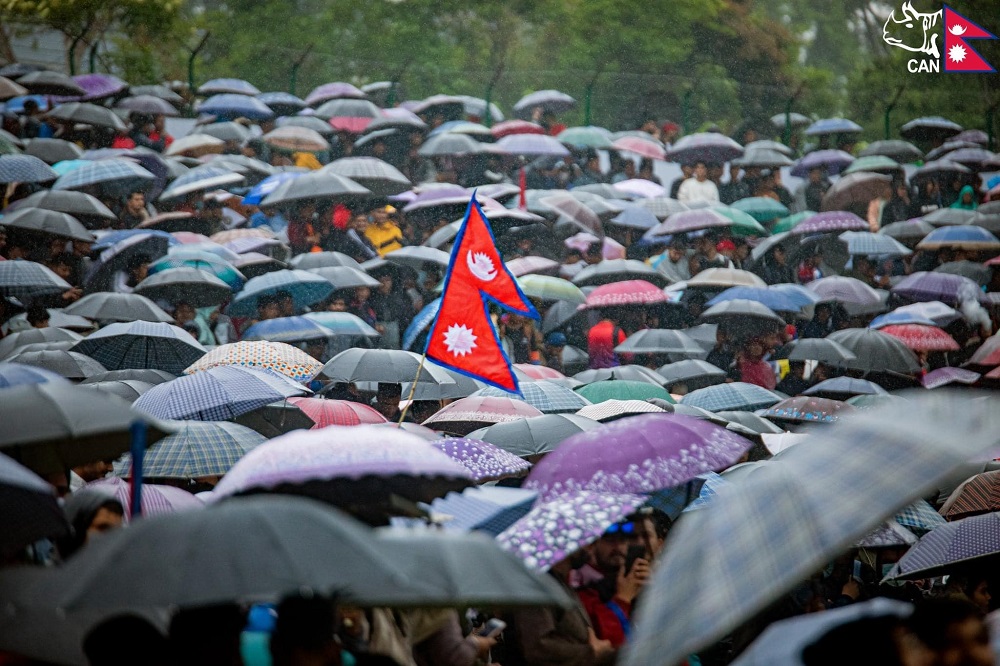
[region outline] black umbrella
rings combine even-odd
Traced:
[[[839,365],[856,359],[855,354],[849,349],[835,341],[828,338],[806,338],[792,341],[780,348],[776,354],[776,358],[797,361],[813,360],[832,365]]]
[[[117,220],[117,215],[98,199],[86,193],[74,191],[48,190],[41,190],[17,202],[17,208],[34,208],[50,210],[68,214],[77,217],[97,217],[112,220]]]
[[[902,164],[918,160],[923,157],[923,152],[918,148],[909,142],[900,140],[884,140],[882,141],[876,141],[870,144],[859,153],[859,157],[872,156],[883,156],[888,157]]]
[[[870,372],[892,372],[904,375],[914,374],[920,372],[920,364],[914,353],[899,339],[874,329],[848,328],[831,333],[827,338],[841,344],[852,352],[856,358],[840,362],[842,367]]]
[[[726,378],[726,371],[706,361],[697,359],[686,359],[662,366],[657,371],[666,381],[664,386],[669,387],[675,384],[682,383],[686,385],[689,390],[695,390],[723,382]],[[704,354],[704,350],[699,344],[699,350]]]
[[[231,287],[214,275],[202,269],[191,267],[178,267],[161,271],[149,276],[137,285],[133,292],[153,301],[165,301],[172,304],[185,302],[197,308],[220,305],[232,296]]]
[[[73,240],[92,242],[96,239],[81,223],[69,214],[40,208],[19,207],[15,212],[4,215],[0,220],[1,226]]]
[[[35,156],[50,165],[64,160],[79,159],[84,152],[75,144],[62,139],[48,138],[39,138],[30,140],[23,154]]]
[[[586,267],[573,277],[572,282],[579,286],[595,286],[628,280],[639,279],[647,281],[662,287],[667,285],[670,281],[665,276],[645,263],[637,260],[613,259],[600,262]]]
[[[74,123],[107,128],[118,131],[124,131],[126,126],[119,116],[109,109],[86,102],[72,102],[60,105],[48,113],[48,117]]]
[[[571,414],[549,414],[497,424],[471,432],[467,437],[483,440],[521,457],[540,455],[551,452],[564,440],[578,433],[598,427],[600,423],[591,419]]]
[[[129,404],[115,396],[80,389],[70,384],[50,382],[45,384],[26,385],[5,389],[0,404],[0,421],[5,425],[0,430],[0,449],[4,453],[41,475],[64,473],[67,469],[100,460],[114,459],[130,449],[130,426],[137,421],[146,421],[149,425],[146,444],[151,445],[166,435],[156,425],[130,409]]]
[[[174,117],[179,115],[178,111],[171,103],[166,100],[154,95],[145,94],[126,98],[122,100],[117,104],[117,108],[125,109],[129,111],[153,116],[160,115]]]
[[[82,316],[97,321],[115,321],[124,322],[137,321],[172,322],[173,318],[147,298],[138,294],[127,294],[111,292],[96,292],[88,295],[64,309],[64,313]]]
[[[586,384],[602,381],[619,380],[645,382],[662,386],[665,382],[663,377],[653,370],[642,366],[634,365],[624,365],[611,368],[585,370],[574,375],[574,379]]]
[[[962,132],[962,127],[958,124],[944,118],[936,117],[923,117],[910,120],[901,127],[900,134],[904,139],[921,140],[939,140],[954,136]]]
[[[321,172],[317,171],[286,181],[280,185],[263,200],[261,205],[265,207],[286,205],[309,200],[316,201],[335,201],[345,203],[358,202],[370,199],[372,195],[370,191],[352,180],[329,172]]]
[[[233,419],[233,422],[247,427],[268,438],[272,438],[289,432],[293,430],[307,430],[315,426],[315,422],[297,406],[287,402],[276,402],[243,414]]]
[[[26,88],[33,94],[44,95],[67,96],[71,97],[85,95],[86,91],[69,76],[57,72],[47,71],[34,71],[18,78],[18,84]]]
[[[5,455],[0,454],[0,554],[10,555],[27,545],[43,538],[55,538],[65,534],[69,528],[53,487],[30,470]]]
[[[161,370],[149,369],[126,369],[124,370],[109,371],[94,375],[80,382],[81,385],[110,381],[124,380],[129,381],[133,380],[156,385],[175,379],[177,377],[169,373]]]

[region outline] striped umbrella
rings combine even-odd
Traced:
[[[165,515],[180,511],[204,509],[204,503],[191,493],[183,489],[165,485],[149,484],[143,483],[142,488],[141,500],[142,516],[147,517]],[[125,512],[124,519],[127,524],[131,517],[131,498],[132,488],[130,484],[117,477],[110,477],[86,484],[85,488],[93,489],[106,494],[118,500]]]
[[[379,412],[370,406],[361,403],[344,400],[336,400],[302,397],[294,397],[287,400],[290,404],[294,405],[316,423],[311,429],[319,429],[334,425],[341,426],[355,426],[359,425],[387,423],[387,419]]]
[[[910,349],[916,351],[936,351],[943,352],[960,350],[960,346],[950,335],[938,327],[918,324],[898,324],[884,326],[879,329],[881,332],[899,339]]]
[[[90,335],[76,344],[71,350],[87,355],[103,364],[109,370],[136,369],[156,369],[177,374],[206,354],[206,349],[186,331],[176,326],[161,322],[134,321],[125,323],[112,323]]]
[[[545,414],[574,413],[592,402],[581,394],[561,385],[545,380],[538,380],[531,382],[523,382],[520,386],[524,401]],[[475,392],[471,396],[486,396],[502,398],[509,398],[511,394],[501,389],[493,387],[486,387]]]
[[[955,489],[941,508],[940,513],[950,521],[958,520],[977,514],[1000,511],[1000,471],[990,471],[977,474],[969,478]]]
[[[219,346],[207,353],[188,367],[183,372],[188,375],[223,366],[240,366],[260,370],[266,370],[283,375],[297,381],[309,381],[322,369],[323,365],[299,349],[281,342],[257,341],[242,341]]]

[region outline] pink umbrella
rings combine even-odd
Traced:
[[[520,257],[506,262],[507,267],[515,277],[520,277],[524,275],[536,273],[539,274],[554,274],[560,266],[559,262],[544,257],[536,256],[529,256],[525,257]]]
[[[596,308],[641,305],[648,305],[667,302],[668,298],[664,292],[654,285],[643,280],[628,280],[599,286],[587,296],[586,303],[583,308]]]
[[[190,244],[207,242],[211,242],[210,238],[202,234],[188,231],[177,231],[170,234],[182,244]]]
[[[960,349],[959,344],[947,333],[938,327],[916,324],[899,324],[882,327],[880,331],[901,340],[910,349],[916,351],[956,351]]]
[[[329,119],[329,123],[335,130],[353,134],[359,134],[363,132],[374,119],[370,117],[334,117]]]
[[[497,123],[492,126],[491,131],[492,135],[498,139],[509,135],[520,134],[536,134],[543,135],[547,133],[544,127],[535,123],[523,120],[514,119]]]
[[[542,412],[523,401],[514,398],[483,396],[470,396],[458,400],[448,405],[427,419],[423,424],[451,433],[464,435],[476,429],[493,424],[513,421],[542,415]]]
[[[387,421],[383,415],[370,406],[345,400],[334,400],[315,398],[302,398],[297,397],[287,399],[290,403],[295,405],[314,421],[315,425],[310,429],[314,430],[331,426],[356,426],[360,425],[386,423]]]
[[[142,512],[145,517],[167,514],[187,510],[204,508],[204,503],[192,494],[182,489],[171,486],[144,483],[141,490]],[[89,483],[86,487],[106,492],[120,502],[124,509],[126,522],[131,518],[131,484],[118,477],[110,477]]]
[[[666,152],[662,145],[658,141],[632,136],[626,136],[613,141],[613,147],[617,149],[634,153],[651,159],[662,160],[666,160]]]
[[[545,366],[521,363],[521,364],[514,363],[514,368],[521,371],[526,375],[534,379],[546,380],[551,379],[566,379],[565,375],[557,370]]]
[[[631,194],[646,198],[652,198],[664,196],[668,193],[663,186],[648,180],[637,178],[617,182],[612,186],[616,189]]]

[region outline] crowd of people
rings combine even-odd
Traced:
[[[762,414],[776,431],[734,428],[754,443],[733,465],[772,458],[764,432],[810,433],[854,409],[854,398],[882,401],[888,391],[957,384],[995,387],[1000,282],[995,271],[1000,217],[992,171],[1000,167],[982,132],[932,128],[892,156],[914,151],[910,160],[865,151],[860,129],[818,135],[801,153],[772,141],[784,126],[741,130],[737,156],[687,149],[676,123],[652,118],[616,135],[594,128],[566,128],[556,108],[542,103],[507,122],[470,114],[457,98],[432,99],[383,110],[355,127],[339,116],[320,119],[319,103],[250,120],[238,110],[201,115],[187,137],[170,136],[168,114],[130,111],[125,88],[94,103],[118,111],[119,127],[58,118],[54,100],[30,98],[4,109],[1,141],[10,156],[40,155],[53,173],[4,183],[0,230],[0,263],[33,262],[49,269],[63,287],[28,296],[0,290],[0,344],[10,344],[0,370],[22,364],[60,371],[41,352],[70,354],[76,341],[118,319],[75,315],[74,307],[99,294],[133,298],[156,293],[150,306],[205,351],[268,338],[260,326],[270,326],[320,366],[355,348],[423,351],[447,273],[449,250],[471,197],[477,196],[504,259],[540,313],[539,320],[493,308],[499,342],[524,384],[543,378],[573,389],[596,382],[648,382],[664,394],[603,420],[649,411],[683,411],[686,401],[713,387],[760,387],[779,401],[806,398],[822,419]],[[626,655],[634,619],[642,610],[651,577],[677,516],[646,505],[609,524],[545,570],[573,605],[496,611],[357,608],[320,595],[291,594],[273,604],[183,608],[159,624],[134,614],[105,617],[88,627],[79,652],[90,664],[477,664],[562,666],[616,663]],[[856,548],[687,661],[690,666],[732,663],[773,621],[888,597],[913,605],[912,614],[860,616],[815,636],[794,663],[958,666],[995,664],[985,617],[993,611],[991,561],[921,581],[882,581],[907,547]],[[128,473],[112,460],[96,460],[44,477],[60,495],[66,533],[3,553],[3,566],[63,567],[115,530],[128,529],[129,507],[97,485]],[[434,418],[462,396],[416,396],[410,380],[328,381],[320,371],[302,383],[328,399],[364,404],[389,421],[420,423],[462,438],[472,431],[438,426]],[[64,179],[103,160],[129,161],[151,177],[113,176],[64,187]],[[564,154],[500,151],[498,139],[522,134],[562,141]],[[854,158],[884,160],[859,173],[875,184],[831,204]],[[294,334],[331,312],[353,327],[350,333]],[[668,331],[681,333],[695,351],[640,345],[636,339]],[[155,291],[156,281],[182,268],[199,270],[185,290]],[[210,494],[221,476],[154,481]],[[391,523],[388,513],[356,510],[365,498],[342,508],[373,527]],[[589,146],[560,139],[576,129],[598,134]],[[0,664],[33,663],[34,654],[0,653]],[[716,146],[727,137],[712,127],[693,138]],[[299,148],[280,141],[282,129],[302,129]],[[615,146],[617,137],[646,142],[643,153]],[[975,163],[947,160],[956,151],[978,151]],[[725,426],[736,422],[702,410],[695,415]],[[61,328],[77,331],[64,338],[29,332]],[[488,482],[520,487],[523,473]],[[806,341],[830,341],[820,354],[810,355]],[[450,137],[462,145],[450,152],[436,147]],[[221,296],[205,299],[200,289],[210,284]],[[690,361],[703,363],[694,374],[679,372]],[[303,296],[308,281],[329,283]],[[972,230],[937,241],[935,233]],[[57,159],[41,150],[59,145]],[[907,289],[918,278],[934,284]]]

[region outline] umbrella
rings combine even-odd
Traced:
[[[593,210],[568,193],[558,192],[538,199],[540,204],[565,217],[574,225],[583,231],[595,234],[599,239],[604,237],[603,225],[601,220]]]
[[[680,404],[702,408],[712,412],[727,411],[754,411],[758,409],[765,409],[781,401],[782,397],[775,393],[759,386],[742,382],[735,382],[716,385],[693,391],[687,394],[681,399]]]
[[[978,212],[969,210],[946,208],[940,208],[919,218],[926,222],[935,226],[966,225],[971,225],[977,218]]]
[[[64,309],[65,314],[82,316],[96,321],[110,321],[129,322],[133,321],[172,322],[173,318],[146,297],[136,294],[129,294],[109,292],[98,292],[87,295]]]
[[[403,266],[407,266],[417,270],[423,270],[426,264],[431,264],[440,267],[447,267],[450,261],[450,255],[444,251],[433,248],[421,246],[406,246],[388,253],[383,257],[386,261]]]
[[[940,301],[944,303],[959,304],[964,301],[976,299],[981,292],[976,282],[965,277],[951,274],[935,272],[916,272],[907,276],[890,289],[892,294],[917,302]]]
[[[608,149],[613,147],[611,133],[606,128],[591,126],[582,126],[578,127],[571,127],[564,130],[557,135],[557,140],[563,143],[579,149],[587,148],[600,149]]]
[[[29,155],[0,155],[0,183],[10,183],[14,182],[25,183],[42,183],[55,180],[59,175],[39,158]]]
[[[577,103],[574,98],[557,90],[548,89],[533,92],[526,95],[516,102],[513,108],[515,116],[525,119],[531,116],[535,109],[539,108],[544,112],[550,112],[556,114],[560,114],[575,108]]]
[[[331,337],[332,331],[316,322],[301,316],[294,316],[261,321],[251,326],[244,332],[242,339],[246,341],[266,341],[288,343],[293,343],[308,340],[319,340]]]
[[[40,95],[59,96],[83,96],[87,91],[79,84],[67,75],[57,72],[41,70],[31,72],[18,78],[18,85],[27,88],[29,92]]]
[[[848,211],[837,210],[819,213],[807,218],[793,228],[792,233],[799,235],[821,234],[842,231],[864,231],[869,229],[868,222]]]
[[[543,135],[547,134],[545,128],[536,123],[524,120],[515,119],[495,123],[491,128],[491,133],[497,140],[507,136],[511,135],[526,134]]]
[[[210,95],[230,93],[251,96],[260,94],[260,91],[254,86],[245,80],[233,78],[215,78],[204,83],[197,88],[198,95]]]
[[[637,625],[627,663],[632,665],[674,663],[726,634],[865,535],[900,508],[918,498],[957,465],[991,446],[995,420],[988,411],[975,408],[956,396],[943,396],[939,401],[927,394],[922,400],[851,419],[813,435],[808,445],[796,446],[783,453],[780,462],[770,463],[741,480],[718,488],[711,511],[693,511],[675,527],[654,576],[650,592],[669,584],[672,594],[652,597]],[[726,542],[732,547],[706,549],[706,544]],[[956,446],[955,420],[961,433]]]
[[[24,547],[40,539],[61,537],[70,529],[53,487],[30,470],[7,456],[0,454],[0,504],[3,508],[0,519],[0,553],[11,556]]]
[[[735,201],[731,207],[747,213],[757,221],[762,223],[787,216],[790,212],[784,205],[777,201],[768,197],[750,197]]]
[[[537,380],[529,382],[523,382],[520,386],[521,393],[525,402],[545,414],[572,413],[589,404],[589,401],[565,386],[545,380]],[[511,398],[511,393],[494,387],[485,387],[474,392],[468,397],[484,397]]]
[[[116,108],[125,109],[131,112],[139,113],[152,116],[161,115],[169,117],[175,117],[179,115],[177,109],[169,102],[156,96],[147,94],[145,95],[137,95],[123,99],[116,104]]]
[[[799,160],[796,165],[791,171],[791,175],[802,178],[806,178],[812,169],[821,169],[828,174],[838,174],[856,159],[850,154],[841,150],[820,150],[809,153]]]
[[[641,306],[667,302],[668,298],[661,290],[654,285],[643,280],[628,280],[599,286],[588,294],[586,298],[586,308],[598,308],[632,306]]]
[[[928,159],[924,164],[913,172],[910,176],[911,181],[922,178],[930,177],[935,178],[940,176],[963,175],[970,175],[972,170],[960,164],[949,161],[945,159],[935,160]]]
[[[0,76],[0,100],[6,100],[17,97],[20,97],[28,94],[28,90],[6,76]]]
[[[265,120],[273,117],[274,113],[268,106],[258,99],[243,94],[221,93],[213,95],[199,104],[197,108],[199,113],[229,119],[243,117],[253,120]]]
[[[699,273],[691,279],[687,281],[688,287],[720,288],[727,288],[737,286],[759,287],[766,288],[766,283],[756,274],[744,270],[727,268],[710,268]]]
[[[538,503],[522,518],[498,535],[497,540],[501,547],[518,556],[529,569],[544,571],[600,538],[609,527],[625,519],[639,508],[647,499],[641,495],[616,494],[595,492],[575,492]]]
[[[811,292],[778,288],[777,284],[773,287],[747,287],[743,286],[731,287],[709,300],[706,305],[713,306],[727,301],[738,300],[747,300],[754,301],[774,311],[791,312],[799,312],[805,307],[815,303],[819,300]]]
[[[133,292],[154,301],[165,301],[173,304],[185,302],[197,308],[216,306],[231,298],[231,288],[216,276],[202,269],[188,266],[176,268],[169,268],[150,275],[136,286]]]
[[[727,375],[726,371],[706,361],[697,359],[686,359],[662,366],[656,371],[665,379],[664,386],[669,388],[677,384],[684,384],[688,390],[695,390],[724,382]]]
[[[823,196],[822,207],[823,211],[836,211],[843,210],[853,205],[862,205],[867,206],[870,201],[878,197],[889,188],[892,178],[891,176],[870,172],[855,172],[840,178]]]
[[[744,339],[767,331],[771,331],[784,327],[784,320],[772,310],[757,301],[744,299],[733,299],[723,301],[710,307],[701,315],[701,319],[709,323],[715,323],[739,338]]]
[[[655,214],[647,208],[636,205],[629,205],[620,213],[608,221],[609,224],[613,224],[617,226],[645,231],[657,226],[659,220]]]
[[[751,412],[741,411],[722,411],[714,414],[717,417],[723,418],[731,424],[736,424],[742,426],[755,433],[760,434],[783,434],[785,430],[768,419]]]
[[[269,371],[240,366],[222,366],[178,378],[156,386],[142,395],[134,404],[135,409],[161,418],[189,420],[228,420],[285,398],[308,393],[307,389],[284,376]]]
[[[173,252],[151,264],[149,268],[150,275],[155,275],[170,269],[181,268],[195,268],[207,272],[222,281],[232,290],[238,290],[242,288],[246,280],[245,276],[230,263],[216,254],[202,250],[184,248],[185,249]],[[224,252],[229,252],[224,248],[220,248]]]
[[[544,274],[559,268],[560,263],[547,258],[535,256],[528,256],[526,257],[519,257],[506,262],[507,267],[514,276],[519,278],[534,273]]]
[[[532,465],[516,455],[494,445],[484,441],[467,437],[465,438],[449,438],[432,441],[430,445],[444,453],[467,469],[477,483],[500,480],[504,478],[524,476]]]
[[[59,106],[48,112],[47,116],[69,123],[80,124],[106,128],[117,131],[126,131],[126,124],[110,109],[85,102],[70,102]]]
[[[763,417],[775,420],[794,423],[833,423],[841,419],[841,412],[846,415],[855,410],[852,406],[844,402],[827,398],[802,395],[786,399],[773,405],[761,414]]]
[[[98,373],[106,371],[105,367],[95,360],[86,355],[74,352],[56,350],[48,351],[27,351],[22,348],[4,359],[9,362],[29,365],[45,369],[69,379],[76,380],[86,378]]]
[[[325,328],[327,337],[350,336],[356,336],[372,338],[379,337],[379,332],[369,325],[357,316],[347,312],[311,312],[305,314],[304,318],[316,323]]]
[[[418,436],[397,429],[391,430],[370,425],[352,427],[330,426],[319,430],[297,431],[274,439],[256,448],[239,461],[215,488],[214,495],[220,498],[263,491],[305,495],[337,505],[348,506],[385,501],[393,494],[414,502],[428,502],[434,498],[470,485],[473,476],[462,466]]]
[[[319,268],[336,267],[349,267],[358,270],[363,270],[358,262],[350,257],[338,252],[317,252],[313,253],[306,253],[298,255],[292,259],[291,266],[297,269],[307,270]]]
[[[596,404],[603,403],[609,400],[625,401],[630,400],[645,400],[656,398],[672,402],[674,401],[666,389],[648,382],[640,381],[616,380],[618,381],[597,381],[574,389],[591,403]]]
[[[488,148],[489,152],[507,155],[519,155],[535,157],[543,156],[560,157],[567,157],[572,153],[557,139],[553,137],[535,133],[518,133],[505,136]]]
[[[0,390],[17,386],[51,382],[64,382],[64,378],[54,372],[33,366],[17,363],[4,362],[0,362]]]
[[[958,520],[974,515],[993,512],[1000,510],[1000,471],[989,471],[977,474],[967,479],[953,491],[941,508],[940,513],[951,521]]]
[[[1000,553],[1000,513],[988,513],[981,515],[976,515],[935,527],[910,548],[886,575],[886,580],[929,578],[952,572],[964,565]]]
[[[665,409],[644,400],[622,400],[610,399],[584,408],[577,412],[577,416],[604,423],[628,417],[644,414],[665,412]]]
[[[805,131],[806,136],[818,136],[832,134],[853,133],[862,132],[863,128],[859,125],[848,119],[842,118],[830,118],[818,120],[812,123]]]
[[[730,161],[743,155],[743,148],[736,142],[722,134],[708,132],[686,135],[671,146],[666,155],[671,161],[689,164],[700,162],[722,164]]]
[[[849,255],[907,256],[913,252],[897,240],[888,235],[885,235],[863,231],[847,231],[838,236],[841,240],[847,243]]]
[[[653,213],[658,219],[663,220],[673,213],[688,210],[686,205],[676,200],[665,197],[657,197],[649,199],[641,199],[635,202],[637,206],[641,207]]]
[[[72,350],[95,359],[109,370],[134,369],[158,369],[177,375],[207,352],[188,332],[176,326],[161,322],[133,321],[135,322],[110,324],[77,343]]]
[[[917,118],[909,121],[900,128],[900,136],[906,139],[923,140],[941,139],[951,137],[962,132],[962,126],[939,116]]]
[[[151,172],[130,159],[124,158],[110,158],[90,161],[59,177],[52,186],[52,190],[79,190],[89,188],[98,188],[110,193],[125,195],[132,191],[149,191],[157,177]]]
[[[142,463],[143,477],[157,479],[179,479],[185,480],[222,476],[245,454],[266,440],[263,436],[244,426],[224,421],[215,422],[185,421],[176,423],[174,431],[147,450]],[[115,464],[117,475],[128,478],[132,474],[130,454],[126,454]]]
[[[64,473],[68,469],[100,460],[114,459],[130,448],[130,428],[136,421],[148,423],[147,442],[153,444],[166,434],[132,410],[127,402],[105,393],[82,390],[63,381],[4,388],[0,408],[0,419],[4,424],[0,437],[0,450],[41,475]]]
[[[67,341],[76,342],[84,338],[80,335],[72,331],[51,327],[40,329],[31,328],[23,331],[12,333],[0,340],[0,359],[18,352],[20,348],[26,345],[38,343],[59,342]]]
[[[878,172],[880,173],[889,172],[889,175],[898,174],[902,172],[902,168],[900,164],[894,160],[884,156],[866,156],[856,160],[842,172],[842,175],[847,175],[858,172]]]
[[[523,457],[539,455],[551,452],[563,441],[575,434],[589,430],[598,426],[597,422],[581,416],[569,414],[553,414],[524,418],[498,423],[470,433],[468,437],[486,441],[514,454]]]
[[[287,181],[292,180],[302,175],[302,172],[294,171],[284,171],[269,176],[258,183],[244,196],[242,204],[257,206],[270,194],[282,184]]]
[[[30,141],[24,153],[25,154],[34,156],[51,165],[61,161],[79,159],[83,154],[81,149],[74,144],[61,139],[47,138],[37,138]]]
[[[111,220],[117,220],[117,216],[104,204],[91,195],[80,192],[68,191],[41,190],[19,201],[19,208],[35,208],[56,211],[79,217],[98,217]]]
[[[904,242],[914,243],[922,239],[935,228],[929,223],[919,218],[891,223],[880,228],[878,233],[891,237],[899,241]]]
[[[130,403],[134,403],[141,395],[153,387],[155,385],[144,382],[135,380],[109,380],[111,381],[91,382],[81,385],[90,390],[95,390],[109,393],[117,396]]]
[[[946,157],[947,160],[967,167],[975,171],[985,171],[990,170],[998,161],[998,157],[996,153],[977,147],[975,148],[962,148],[949,152]]]
[[[879,330],[883,333],[901,340],[907,348],[919,352],[939,351],[937,352],[958,351],[961,347],[949,334],[935,326],[916,324],[895,324],[883,326]]]
[[[616,353],[661,354],[669,354],[687,358],[703,358],[706,354],[702,347],[683,331],[671,329],[642,329],[627,337],[625,341],[614,348]]]
[[[916,245],[917,249],[928,250],[937,250],[948,247],[969,250],[995,250],[1000,249],[1000,239],[985,229],[975,226],[946,226],[934,230]]]
[[[322,365],[300,349],[281,342],[274,342],[262,341],[242,341],[218,346],[197,359],[182,372],[189,375],[209,370],[221,366],[237,366],[268,371],[285,376],[296,381],[308,382],[320,371]]]
[[[375,157],[344,157],[329,163],[323,170],[348,178],[368,189],[375,195],[384,196],[395,195],[409,189],[412,185],[407,177],[395,167]]]
[[[854,396],[864,395],[883,396],[888,395],[888,392],[876,383],[863,379],[847,377],[836,377],[819,382],[806,390],[802,394],[844,401]]]
[[[631,279],[644,281],[662,285],[666,283],[666,277],[639,260],[615,259],[606,259],[600,262],[585,267],[573,278],[572,283],[578,287],[600,285],[606,285]]]
[[[220,154],[224,148],[225,144],[223,140],[207,134],[201,133],[190,134],[174,141],[164,154],[168,156],[180,156],[194,158],[200,157],[211,154]]]
[[[923,152],[911,143],[900,140],[885,140],[881,141],[876,141],[870,144],[859,153],[859,157],[876,156],[885,156],[899,163],[914,162],[920,160],[923,156]]]
[[[939,388],[946,385],[956,383],[970,385],[976,383],[980,378],[982,374],[968,370],[946,366],[929,372],[922,377],[921,382],[924,388],[931,389]]]
[[[526,296],[544,301],[561,301],[581,305],[585,303],[586,297],[580,288],[574,284],[564,279],[546,275],[528,274],[519,278],[517,282],[522,291]]]
[[[941,264],[934,269],[934,272],[938,272],[959,275],[970,279],[981,285],[986,286],[992,281],[992,269],[990,266],[981,264],[970,260],[961,260],[963,261],[948,262]]]
[[[483,145],[465,134],[443,133],[429,139],[418,149],[418,154],[423,157],[452,157],[478,154],[484,152]]]
[[[138,381],[152,385],[157,385],[175,379],[176,376],[161,370],[145,369],[126,369],[128,370],[109,371],[97,374],[80,382],[80,386],[95,383],[113,381]]]
[[[594,369],[585,370],[574,375],[575,379],[585,384],[602,381],[613,381],[617,380],[632,381],[642,381],[656,385],[662,385],[664,381],[663,377],[653,370],[642,366],[634,365],[624,365],[610,368]]]
[[[519,488],[487,485],[467,488],[460,493],[451,493],[444,498],[435,499],[431,504],[432,513],[447,521],[442,523],[444,530],[480,531],[494,537],[528,513],[537,497],[537,493]]]
[[[321,169],[283,182],[260,203],[263,207],[285,205],[305,200],[324,201],[335,201],[348,203],[368,200],[372,194],[369,190],[350,179]]]
[[[223,186],[240,184],[246,179],[242,175],[221,167],[208,165],[192,169],[172,182],[168,188],[160,195],[159,200],[164,201],[187,196],[195,192],[217,189]]]
[[[401,384],[405,382],[411,382],[435,384],[451,384],[455,381],[443,370],[431,364],[424,364],[420,368],[420,355],[408,351],[380,349],[365,349],[353,348],[336,355],[323,366],[322,374],[334,382],[341,383],[350,383],[365,382]]]
[[[315,422],[313,429],[319,429],[334,425],[339,426],[355,426],[360,425],[386,423],[386,418],[375,409],[365,404],[343,400],[334,400],[299,397],[288,398],[289,403],[295,405]]]
[[[285,126],[274,129],[261,137],[266,144],[279,149],[291,151],[318,152],[330,149],[330,144],[320,133],[307,128],[292,126]]]
[[[881,303],[881,299],[878,293],[871,287],[855,278],[843,276],[830,276],[807,283],[806,288],[818,295],[822,300],[860,305],[872,305]]]
[[[661,223],[646,232],[643,237],[648,240],[664,236],[701,230],[705,229],[727,227],[732,226],[732,221],[717,211],[709,208],[702,208],[676,212],[671,214]]]
[[[346,98],[359,99],[365,99],[367,94],[352,84],[340,82],[333,82],[320,85],[316,87],[310,92],[305,101],[305,105],[315,107],[329,100]]]
[[[649,139],[631,136],[625,136],[615,140],[612,145],[616,150],[630,152],[646,158],[657,160],[666,160],[666,153],[663,144],[651,136]]]
[[[333,291],[333,285],[322,277],[306,271],[295,269],[285,269],[275,271],[250,279],[231,303],[227,312],[232,316],[255,316],[259,301],[263,296],[272,297],[281,292],[288,294],[293,300],[295,310],[302,311],[308,306],[324,299]]]
[[[843,361],[842,367],[869,372],[891,372],[906,375],[918,373],[920,369],[919,361],[913,352],[900,340],[875,329],[848,328],[836,331],[827,337],[832,340],[841,344],[855,354],[856,359]]]

